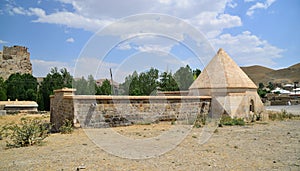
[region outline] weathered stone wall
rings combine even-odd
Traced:
[[[212,112],[215,116],[216,117],[221,117],[222,114],[227,114],[231,117],[243,118],[246,121],[251,121],[251,120],[259,115],[262,115],[264,111],[264,107],[258,94],[256,89],[244,88],[218,88],[220,89],[215,88],[215,89],[204,88],[202,89],[194,89],[190,91],[190,94],[195,95],[200,95],[211,96],[212,98]],[[250,111],[251,106],[253,107],[252,111]],[[253,104],[250,104],[252,100]]]
[[[26,74],[24,73],[32,74],[32,65],[30,61],[30,53],[26,50],[28,50],[26,47],[18,46],[9,47],[3,46],[3,50],[0,54],[0,77],[4,78],[6,80],[11,74],[15,73]]]
[[[75,90],[73,89],[65,89],[54,90],[54,95],[51,95],[50,98],[50,121],[53,125],[53,129],[56,131],[60,130],[59,129],[63,124],[65,120],[70,120],[70,121],[74,120],[74,110],[73,99],[71,98],[65,98],[69,96],[72,97],[73,97]]]
[[[206,96],[201,97],[199,96],[91,96],[73,95],[74,90],[70,89],[62,89],[60,90],[56,90],[54,96],[51,97],[51,123],[54,124],[54,129],[58,130],[65,119],[72,120],[76,123],[77,121],[83,127],[90,127],[95,128],[115,126],[123,126],[140,123],[151,123],[159,121],[174,120],[187,124],[193,124],[197,116],[202,115],[207,115],[210,108],[210,97]]]

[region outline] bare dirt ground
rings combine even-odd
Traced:
[[[117,157],[106,152],[92,142],[86,135],[83,129],[78,128],[71,134],[52,134],[45,139],[45,143],[40,146],[34,146],[10,149],[5,149],[5,140],[0,140],[0,170],[75,170],[78,168],[85,168],[81,170],[300,170],[300,120],[288,120],[286,121],[277,121],[259,122],[244,126],[228,126],[218,128],[208,142],[201,145],[197,143],[195,135],[202,128],[194,128],[186,138],[174,149],[160,156],[154,158],[139,160],[135,160]],[[156,136],[170,128],[170,123],[164,123],[148,125],[138,125],[126,127],[113,128],[119,133],[129,137],[138,139]],[[21,116],[4,116],[0,117],[1,126],[9,121],[14,121]]]

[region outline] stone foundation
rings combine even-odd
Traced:
[[[198,115],[207,115],[209,111],[211,98],[208,96],[105,96],[83,95],[74,95],[75,89],[61,89],[59,90],[55,90],[50,102],[51,104],[51,115],[50,120],[55,131],[58,131],[66,119],[75,121],[73,123],[79,123],[81,127],[98,128],[120,126],[125,126],[133,124],[145,124],[162,121],[168,121],[175,120],[184,124],[193,124]]]

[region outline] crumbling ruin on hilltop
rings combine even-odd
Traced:
[[[2,77],[5,81],[11,74],[15,73],[26,74],[24,73],[32,74],[32,65],[30,61],[30,54],[27,47],[19,46],[13,46],[11,47],[3,46],[3,51],[0,51],[0,77]]]

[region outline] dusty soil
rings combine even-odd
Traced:
[[[201,145],[197,143],[196,135],[202,128],[194,128],[184,140],[174,149],[160,156],[154,158],[139,160],[135,160],[117,157],[104,151],[90,140],[82,129],[78,128],[71,134],[52,134],[45,139],[45,143],[40,146],[34,146],[10,149],[5,149],[5,140],[0,140],[0,170],[75,170],[78,168],[85,168],[81,170],[300,170],[300,120],[289,120],[285,121],[276,121],[260,122],[253,124],[244,126],[220,127],[206,143]],[[170,123],[159,123],[161,124],[143,125],[138,125],[127,127],[114,128],[115,131],[125,136],[138,139],[156,136],[170,128]],[[4,116],[0,118],[0,124],[7,123],[7,117],[9,121],[15,120],[10,116]],[[15,116],[16,119],[21,116]]]

